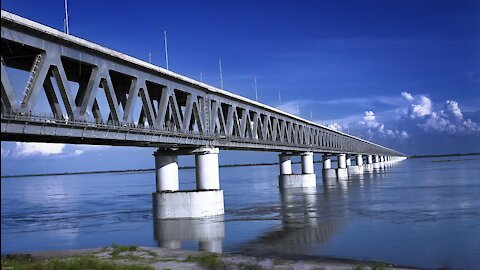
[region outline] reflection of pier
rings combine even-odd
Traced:
[[[256,254],[288,253],[307,254],[314,247],[326,242],[340,229],[341,221],[333,217],[323,217],[317,203],[318,197],[317,191],[314,186],[313,188],[295,188],[281,189],[282,211],[282,227],[275,231],[270,232],[245,245],[245,251]],[[324,208],[323,210],[330,211]]]
[[[198,249],[202,251],[222,253],[222,242],[225,236],[224,216],[218,216],[213,218],[191,219],[158,219],[154,218],[154,237],[157,241],[159,247],[171,248],[175,249],[180,248],[183,241],[198,241]]]

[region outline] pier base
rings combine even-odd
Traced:
[[[315,187],[316,185],[316,174],[290,174],[286,175],[279,175],[279,186],[283,188],[307,187]]]
[[[161,219],[191,218],[210,217],[224,214],[224,203],[223,190],[203,190],[201,191],[187,191],[165,192],[156,192],[152,194],[153,207],[154,211],[154,218]]]
[[[341,154],[337,155],[337,178],[340,179],[347,179],[348,177],[348,172],[346,164],[346,155],[344,154]]]
[[[323,169],[322,172],[322,176],[325,178],[335,178],[337,177],[336,170],[334,169]]]
[[[341,179],[345,179],[348,178],[348,172],[347,168],[338,168],[336,174],[337,172],[337,178]]]
[[[348,174],[354,175],[355,174],[361,174],[361,173],[358,166],[356,165],[348,167]]]
[[[300,154],[301,158],[302,174],[292,174],[291,158],[292,154],[283,153],[279,155],[280,164],[279,187],[282,188],[291,188],[312,187],[316,187],[316,176],[314,172],[313,153],[311,152],[305,152]]]
[[[326,153],[324,154],[323,155],[323,163],[322,176],[324,179],[327,178],[337,178],[337,174],[335,169],[332,169],[331,162],[331,155],[327,153]]]
[[[167,149],[160,149],[154,152],[156,168],[156,192],[152,194],[153,212],[154,218],[159,219],[195,218],[210,217],[224,214],[224,203],[223,190],[220,189],[219,181],[218,148],[206,147],[202,147],[186,152],[186,154],[195,154],[196,174],[196,190],[189,190],[179,191],[178,162],[178,154],[185,154],[177,150]]]
[[[366,172],[370,173],[374,171],[373,166],[373,164],[364,164],[364,172]]]

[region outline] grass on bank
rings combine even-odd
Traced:
[[[363,270],[367,269],[374,270],[387,270],[389,269],[385,264],[379,263],[377,263],[368,267],[366,267],[362,265],[357,265],[351,270]]]
[[[198,256],[188,256],[184,262],[195,262],[202,266],[204,269],[213,270],[222,270],[233,269],[227,265],[221,258],[218,254],[206,254]],[[236,264],[234,269],[245,270],[265,270],[262,266],[255,264]]]
[[[125,246],[120,245],[116,244],[112,244],[112,248],[113,248],[111,255],[112,258],[114,259],[119,256],[122,252],[133,251],[137,251],[138,249],[138,247],[133,245]]]
[[[82,270],[86,269],[105,270],[154,270],[154,268],[150,266],[146,266],[138,264],[119,264],[108,261],[104,261],[94,256],[82,256],[66,259],[57,259],[41,261],[22,259],[14,259],[2,258],[1,265],[2,270]]]

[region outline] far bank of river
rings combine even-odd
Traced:
[[[73,175],[96,174],[121,173],[133,173],[152,172],[156,169],[152,168],[145,168],[143,169],[136,169],[114,170],[98,170],[94,171],[72,172],[49,173],[33,174],[9,175],[1,176],[1,178],[11,178],[34,177],[50,176]],[[473,156],[480,155],[480,153],[466,153],[464,154],[454,154],[432,155],[414,155],[408,158],[422,158],[445,157]],[[218,166],[224,168],[245,167],[252,166],[266,166],[277,165],[280,163],[274,162],[270,163],[256,163],[234,164],[226,164]],[[183,166],[178,169],[194,169],[196,166]],[[298,164],[301,162],[291,162],[294,164]],[[313,163],[319,163],[322,161],[316,161]],[[336,163],[336,160],[332,160],[332,162]],[[435,161],[438,162],[443,162],[441,161]]]

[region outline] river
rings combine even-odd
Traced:
[[[352,177],[347,180],[322,181],[320,164],[316,162],[317,188],[278,190],[278,166],[259,166],[224,168],[220,169],[221,185],[225,195],[225,216],[205,220],[153,221],[151,194],[155,189],[155,173],[123,173],[15,178],[1,179],[1,253],[84,248],[109,246],[113,243],[173,247],[243,253],[254,255],[295,257],[299,255],[374,260],[426,268],[453,268],[480,269],[480,156],[409,159],[375,173]],[[180,170],[181,189],[193,189],[195,185],[195,170]]]

